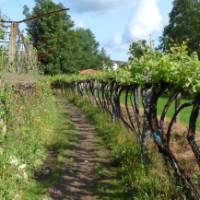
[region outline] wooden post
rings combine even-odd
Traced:
[[[30,67],[29,52],[29,45],[25,40],[24,36],[21,34],[20,35],[22,42],[23,47],[22,51],[22,55],[24,63],[23,62],[22,70],[23,72],[28,73]]]
[[[17,39],[16,44],[16,52],[14,62],[15,60],[15,68],[17,73],[20,72],[21,68],[20,64],[21,66],[21,44],[20,37],[17,38],[19,39],[15,38]]]
[[[30,70],[34,70],[34,67],[35,63],[34,62],[35,60],[34,55],[35,57],[34,52],[34,48],[32,44],[28,44],[27,46],[28,46],[27,50],[28,48],[28,65],[30,66],[28,66]]]
[[[29,69],[28,70],[36,71],[37,69],[37,62],[38,64],[37,56],[37,52],[33,45],[29,43],[28,45],[27,43],[27,55],[28,65]]]
[[[11,26],[10,40],[9,47],[8,55],[9,67],[12,67],[15,61],[16,57],[16,47],[17,43],[16,39],[17,41],[18,28],[18,24],[16,23],[12,23]]]
[[[178,95],[177,96],[175,102],[175,113],[177,111],[181,104],[181,94],[180,94]],[[179,119],[179,115],[178,114],[175,120],[176,124],[177,123]]]

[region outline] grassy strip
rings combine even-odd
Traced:
[[[53,141],[48,146],[49,152],[56,154],[52,160],[52,155],[51,153],[42,167],[38,172],[38,178],[32,182],[32,186],[27,189],[24,199],[28,199],[39,200],[43,199],[47,200],[51,199],[49,191],[52,187],[52,190],[56,184],[59,183],[61,176],[63,172],[66,161],[68,165],[68,173],[75,174],[75,170],[73,167],[74,163],[70,158],[66,158],[66,149],[73,151],[76,146],[78,139],[78,133],[73,125],[69,119],[65,105],[66,102],[59,98],[56,103],[57,115],[56,121],[54,121],[54,131],[55,133]],[[45,176],[46,170],[45,168],[51,171]]]
[[[121,178],[121,188],[127,193],[133,195],[129,199],[147,200],[164,199],[179,199],[184,198],[184,195],[181,186],[174,186],[171,179],[167,174],[164,164],[159,154],[155,152],[153,153],[151,163],[148,165],[144,165],[141,160],[141,153],[139,143],[132,133],[127,133],[127,131],[122,124],[113,122],[111,118],[105,113],[93,105],[88,100],[84,100],[78,96],[70,97],[70,101],[80,108],[88,117],[91,121],[91,123],[95,126],[98,133],[102,138],[107,147],[111,151],[113,160],[119,164],[119,171]]]
[[[132,199],[132,194],[129,192],[123,187],[122,186],[118,168],[118,164],[113,160],[113,156],[109,154],[111,153],[110,152],[106,147],[101,137],[100,137],[97,132],[95,135],[96,144],[95,145],[96,148],[95,153],[96,161],[97,161],[94,166],[94,171],[97,181],[97,186],[96,190],[98,195],[98,199],[105,200],[111,200],[109,199],[116,200],[123,200]]]

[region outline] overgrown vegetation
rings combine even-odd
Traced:
[[[115,122],[105,113],[98,108],[91,104],[88,100],[80,98],[80,96],[74,96],[70,97],[71,102],[72,102],[82,110],[89,118],[106,145],[112,153],[112,156],[115,164],[119,165],[120,170],[119,171],[121,178],[121,186],[128,196],[123,198],[143,200],[142,199],[148,200],[161,199],[184,199],[184,193],[181,187],[177,182],[175,187],[173,181],[175,181],[172,177],[167,175],[166,167],[161,157],[156,152],[152,152],[151,158],[151,162],[147,165],[144,164],[141,158],[141,151],[139,142],[135,135],[127,131],[127,130],[119,121]]]
[[[3,86],[1,84],[0,101],[0,178],[0,199],[5,200],[13,199],[17,200],[26,199],[38,199],[33,197],[26,198],[25,195],[30,188],[36,183],[34,179],[34,172],[40,168],[47,156],[47,146],[53,143],[56,136],[55,131],[58,115],[55,104],[48,85],[45,81],[41,81],[36,84],[36,87],[29,89],[22,90],[7,84]]]

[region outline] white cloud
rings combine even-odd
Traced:
[[[136,14],[131,20],[128,26],[128,35],[129,39],[133,40],[144,39],[149,39],[149,36],[154,33],[160,31],[162,28],[162,16],[161,14],[158,6],[157,3],[158,0],[141,0],[137,11]]]
[[[107,48],[110,49],[117,51],[122,51],[127,50],[128,46],[128,44],[124,42],[124,41],[123,37],[121,33],[116,33],[113,37],[106,45]]]
[[[79,20],[80,21],[75,21],[75,27],[78,28],[86,28],[86,27],[85,23]]]
[[[128,12],[130,12],[131,7],[133,15],[127,22],[127,26],[125,30],[119,30],[120,32],[113,35],[113,38],[103,45],[109,54],[119,54],[123,52],[127,52],[129,45],[131,41],[135,41],[140,39],[144,39],[149,40],[152,36],[154,39],[156,35],[161,33],[163,26],[164,21],[159,8],[158,3],[159,0],[138,0],[140,1],[132,0],[69,0],[70,5],[72,9],[80,13],[89,12],[110,11],[123,8],[121,7],[129,7]]]
[[[106,46],[106,50],[111,54],[113,54],[113,52],[128,52],[128,49],[131,42],[143,39],[149,40],[151,35],[153,35],[162,31],[163,25],[163,21],[161,13],[157,3],[158,0],[141,0],[138,5],[139,6],[135,7],[136,11],[128,23],[126,30],[124,30],[124,33],[118,34],[120,33],[115,34],[111,40],[104,46]]]
[[[120,33],[116,33],[111,40],[107,42],[104,46],[104,47],[109,55],[122,55],[119,57],[123,57],[123,59],[121,60],[127,61],[127,58],[124,58],[124,52],[127,52],[129,45],[129,44],[124,42],[123,35]],[[118,60],[120,59],[116,57],[115,59]]]
[[[133,1],[131,0],[123,0],[123,3],[122,0],[71,0],[70,3],[75,10],[79,12],[93,12],[107,10],[112,10],[123,6],[127,4],[125,3],[130,3]]]

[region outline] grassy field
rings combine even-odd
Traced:
[[[188,127],[189,123],[189,120],[192,109],[192,107],[187,107],[189,108],[184,108],[180,113],[178,118],[180,123],[181,123],[185,126]],[[159,100],[157,109],[158,111],[159,116],[161,114],[164,107],[168,99],[167,97],[161,97]],[[173,103],[170,107],[167,113],[167,115],[166,115],[168,119],[171,119],[174,113],[175,109],[175,103]],[[200,118],[198,118],[197,125],[197,130],[200,130]],[[121,102],[124,103],[125,103],[125,96],[123,93],[121,97]],[[182,99],[180,104],[188,102],[186,100]],[[130,101],[128,102],[129,104],[130,106]],[[142,102],[139,103],[142,104]]]

